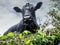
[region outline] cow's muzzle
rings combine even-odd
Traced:
[[[29,19],[30,17],[31,16],[28,15],[24,16],[24,19]]]
[[[32,20],[31,16],[27,15],[28,16],[24,16],[24,21],[31,21]]]

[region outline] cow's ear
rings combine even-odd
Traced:
[[[35,10],[39,9],[42,5],[42,2],[38,2],[34,9]]]
[[[18,7],[14,7],[13,9],[17,12],[21,12],[21,9]]]

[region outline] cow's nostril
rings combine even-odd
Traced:
[[[26,21],[25,19],[24,22]]]
[[[33,19],[28,19],[31,20]]]

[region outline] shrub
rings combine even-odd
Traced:
[[[46,32],[48,31],[44,32],[41,30],[36,31],[36,33],[32,34],[32,33],[26,30],[25,31],[21,33],[17,32],[10,32],[6,35],[0,36],[0,45],[57,45],[55,44],[60,45],[60,32],[54,33],[56,34],[48,35],[49,30],[48,32]]]

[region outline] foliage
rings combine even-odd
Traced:
[[[49,14],[51,18],[52,15],[52,23],[56,28],[60,30],[60,0],[51,0],[54,4],[53,3],[54,7],[53,5],[54,9],[53,7],[52,10],[50,10],[48,14]]]
[[[55,31],[59,33],[58,31],[60,31],[60,1],[58,0],[51,0],[52,4],[52,6],[49,11],[48,14],[50,18],[51,16],[52,21],[51,19],[51,24],[56,28],[50,29],[46,29],[50,31],[51,29],[54,34],[54,30]]]
[[[60,31],[56,32],[56,31],[52,31],[52,28],[50,31],[48,30],[44,32],[42,30],[38,30],[35,34],[33,34],[30,32],[26,30],[22,33],[14,32],[10,32],[6,35],[0,36],[0,45],[54,45],[55,39],[57,38],[60,42]],[[57,45],[60,44],[60,43],[59,41]],[[54,32],[54,34],[52,33]],[[49,33],[48,34],[48,32],[49,32]],[[50,34],[50,35],[49,36],[49,34]]]

